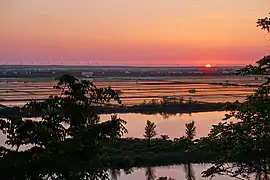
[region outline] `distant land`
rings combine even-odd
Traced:
[[[140,66],[136,65],[133,66],[129,65],[122,66],[114,65],[21,65],[17,64],[19,65],[2,65],[1,64],[0,69],[11,68],[155,68],[159,69],[166,68],[174,68],[172,69],[178,68],[182,69],[189,68],[193,69],[196,68],[201,68],[205,66],[183,66],[179,65],[163,66],[150,66],[144,65]],[[222,66],[214,66],[214,68],[240,68],[244,66],[238,65],[237,67],[236,65],[232,66],[224,66],[220,65]]]
[[[168,76],[172,77],[181,76],[192,76],[196,75],[205,76],[214,76],[233,75],[237,69],[241,68],[241,66],[220,66],[208,68],[200,66],[168,66],[164,67],[136,66],[83,66],[76,65],[72,66],[58,65],[2,65],[0,68],[0,78],[54,78],[64,74],[70,74],[80,78],[86,77],[87,78],[99,78],[122,77],[163,77]]]

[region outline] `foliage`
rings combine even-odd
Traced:
[[[167,118],[174,115],[181,115],[181,113],[207,112],[214,111],[223,111],[225,110],[225,106],[231,106],[235,104],[229,103],[224,103],[218,102],[220,103],[206,102],[195,102],[190,104],[185,102],[186,103],[179,103],[157,104],[143,104],[128,106],[126,106],[122,104],[121,105],[111,104],[104,106],[99,106],[93,107],[93,108],[97,114],[103,114],[126,113],[131,113],[154,114],[159,114],[163,116],[165,118]],[[8,116],[13,115],[24,117],[39,117],[43,114],[36,112],[28,113],[20,111],[21,109],[18,107],[9,107],[1,109],[0,110],[0,117],[4,118]]]
[[[164,140],[168,140],[170,137],[167,135],[160,135],[161,139]]]
[[[157,135],[156,130],[155,131],[156,127],[155,123],[148,120],[147,119],[147,123],[146,123],[144,136],[148,141],[148,145],[150,145],[150,143],[151,139]]]
[[[184,169],[186,176],[186,180],[195,180],[195,174],[194,176],[195,172],[194,174],[193,168],[191,163],[186,163],[188,164],[184,164]]]
[[[29,113],[38,113],[42,114],[40,121],[28,120],[15,116],[11,116],[6,119],[1,119],[0,124],[1,132],[7,135],[6,146],[1,147],[1,155],[0,166],[1,178],[6,179],[100,179],[108,179],[106,171],[108,159],[107,155],[103,151],[103,142],[113,142],[127,132],[124,126],[125,121],[114,115],[111,120],[103,122],[99,122],[99,117],[95,111],[95,105],[103,106],[108,104],[111,100],[115,100],[120,103],[118,94],[110,88],[98,88],[90,82],[85,80],[80,81],[74,77],[69,75],[64,75],[57,79],[58,83],[54,88],[60,90],[60,95],[52,96],[45,100],[40,102],[34,100],[24,106],[22,111]]]
[[[155,178],[155,169],[151,167],[147,167],[146,166],[145,171],[146,180],[154,180]]]
[[[204,172],[204,176],[212,176],[215,174],[226,174],[234,177],[247,178],[251,173],[258,172],[265,172],[269,173],[269,168],[270,158],[269,154],[270,142],[270,125],[269,121],[270,109],[270,101],[269,96],[270,90],[270,86],[262,86],[253,95],[249,96],[245,102],[237,109],[230,114],[224,119],[228,119],[234,117],[239,121],[235,123],[226,123],[228,122],[221,123],[213,127],[208,137],[201,140],[201,145],[210,152],[217,152],[219,155],[213,167]]]
[[[186,138],[191,141],[193,140],[196,134],[196,130],[195,123],[193,120],[192,122],[185,124],[186,130],[185,135],[186,133]]]
[[[249,177],[253,173],[263,173],[269,174],[270,170],[269,168],[270,158],[269,154],[270,132],[270,125],[269,121],[270,109],[270,100],[269,98],[270,88],[265,82],[254,94],[248,97],[246,101],[239,106],[223,119],[226,120],[232,117],[236,118],[239,121],[235,123],[226,123],[228,122],[221,123],[213,127],[208,137],[202,139],[200,143],[204,149],[211,152],[215,152],[219,154],[214,166],[204,172],[204,176],[225,175],[245,179]]]
[[[116,169],[111,169],[110,172],[111,180],[118,180],[118,176],[119,177],[121,173],[120,170]]]
[[[254,93],[254,94],[247,97],[246,101],[235,106],[231,113],[225,116],[224,121],[233,117],[238,121],[234,123],[230,123],[226,122],[213,126],[210,133],[207,138],[203,138],[198,142],[198,147],[204,150],[217,154],[217,158],[212,167],[203,172],[204,177],[212,177],[216,175],[226,175],[240,179],[249,179],[251,175],[256,174],[256,178],[260,179],[262,177],[265,179],[269,179],[270,173],[270,156],[269,152],[270,146],[270,87],[270,80],[269,76],[270,72],[270,56],[266,56],[258,61],[255,66],[250,65],[238,71],[238,73],[246,75],[247,74],[253,74],[266,76],[267,81],[260,86]],[[259,26],[269,31],[269,17],[258,21]]]
[[[186,133],[185,139],[188,140],[189,144],[187,155],[190,156],[191,156],[190,151],[190,149],[192,149],[194,145],[194,141],[193,143],[194,138],[196,135],[196,129],[195,122],[193,121],[189,122],[191,123],[187,123],[185,124],[186,130],[185,135]],[[194,172],[192,166],[193,165],[189,162],[184,164],[184,171],[186,175],[186,180],[195,180],[195,177]]]
[[[141,105],[150,105],[154,106],[171,105],[177,105],[186,104],[199,103],[199,101],[194,101],[190,96],[187,100],[183,99],[185,98],[181,96],[179,97],[164,97],[160,99],[153,99],[147,102],[148,101],[144,101]]]
[[[156,180],[175,180],[175,179],[168,177],[160,177]]]
[[[263,84],[261,85],[269,85],[270,83],[270,76],[269,78],[270,72],[270,55],[264,57],[258,61],[257,61],[255,66],[251,65],[249,65],[244,68],[239,70],[238,73],[241,74],[246,75],[248,74],[263,75],[265,76],[266,82]]]
[[[269,32],[270,30],[270,17],[264,17],[266,18],[262,18],[258,19],[257,24],[257,26],[263,28],[261,29],[265,30]]]
[[[151,145],[149,148],[147,139],[123,138],[119,139],[116,143],[112,144],[107,144],[103,149],[110,158],[110,168],[119,169],[125,168],[129,169],[134,167],[165,166],[176,164],[201,163],[207,163],[211,162],[215,160],[215,156],[210,152],[199,150],[189,152],[189,150],[194,145],[189,142],[185,137],[173,140],[164,140],[157,138],[151,140]]]
[[[156,180],[175,180],[175,179],[168,177],[160,177]]]

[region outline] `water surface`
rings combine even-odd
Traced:
[[[158,115],[160,114],[152,115],[140,114],[132,113],[122,114],[118,114],[119,117],[127,121],[126,127],[128,130],[128,134],[125,135],[125,137],[130,137],[143,138],[144,130],[145,125],[147,120],[153,121],[157,126],[156,130],[159,135],[167,134],[171,138],[176,138],[185,135],[185,124],[195,120],[196,130],[196,138],[201,138],[199,137],[207,136],[212,126],[220,122],[224,122],[222,119],[226,113],[224,110],[220,112],[204,112],[187,114],[165,115]],[[101,120],[109,120],[111,115],[101,115]]]
[[[210,180],[210,178],[203,178],[201,174],[201,172],[205,170],[211,166],[212,165],[206,164],[190,164],[189,166],[187,165],[166,166],[162,167],[158,167],[152,168],[153,167],[134,169],[133,173],[127,174],[126,175],[124,171],[116,172],[110,172],[111,180],[153,180],[153,178],[163,177],[165,176],[173,178],[177,180]],[[215,177],[211,180],[232,180],[234,179],[226,176],[217,176],[219,177]]]
[[[195,100],[207,102],[224,102],[228,101],[231,102],[236,100],[243,101],[247,95],[253,93],[254,88],[249,87],[214,85],[208,83],[223,83],[228,82],[243,85],[259,83],[253,77],[245,76],[246,77],[238,76],[207,76],[203,77],[197,76],[186,76],[184,77],[166,77],[165,79],[161,77],[144,77],[144,79],[133,79],[129,77],[126,79],[117,78],[112,79],[104,78],[103,80],[97,79],[93,82],[99,87],[106,87],[111,86],[114,90],[118,90],[122,91],[121,98],[124,104],[131,105],[137,104],[154,99],[161,99],[162,97],[175,96],[179,97],[180,96],[186,99],[191,98]],[[39,81],[27,82],[19,79],[16,81],[7,81],[0,83],[0,104],[11,106],[21,101],[21,106],[26,100],[33,99],[43,99],[53,94],[59,94],[59,92],[51,88],[56,82],[45,82]],[[196,89],[196,93],[189,93],[189,89]]]

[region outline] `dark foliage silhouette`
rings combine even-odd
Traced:
[[[204,172],[204,176],[227,175],[239,178],[246,179],[253,173],[262,172],[269,175],[270,171],[269,167],[270,159],[269,153],[270,135],[270,125],[269,121],[270,107],[270,98],[269,100],[270,88],[268,82],[267,82],[257,89],[253,95],[248,96],[247,100],[232,111],[223,119],[226,120],[232,117],[236,118],[239,121],[235,123],[226,123],[228,122],[221,123],[213,127],[208,137],[201,140],[200,145],[210,151],[219,154],[214,166]],[[253,71],[261,70],[263,68],[259,66],[253,66]]]
[[[148,120],[147,119],[147,123],[146,123],[144,136],[147,140],[148,144],[149,147],[150,145],[151,139],[157,135],[156,130],[155,131],[156,126],[155,123]]]
[[[11,116],[0,120],[0,128],[3,134],[7,135],[6,146],[1,147],[0,171],[2,179],[100,179],[108,179],[107,170],[109,157],[104,153],[102,144],[115,142],[122,135],[128,131],[124,128],[125,121],[114,115],[111,120],[100,122],[99,117],[95,111],[95,105],[104,106],[109,104],[112,99],[120,103],[118,94],[110,88],[98,88],[90,82],[85,80],[79,80],[72,76],[68,75],[63,75],[57,79],[58,83],[54,88],[60,90],[60,95],[56,96],[51,96],[47,99],[43,101],[32,101],[23,107],[22,111],[26,113],[38,113],[43,114],[40,121],[29,120],[16,116]]]
[[[189,146],[191,146],[195,143],[193,142],[195,135],[196,137],[196,129],[195,122],[193,121],[189,122],[191,123],[186,123],[185,125],[186,129],[185,134],[185,139],[187,139],[191,145]],[[192,165],[190,162],[184,164],[184,171],[186,175],[186,180],[195,180],[195,177]],[[190,148],[191,150],[191,147],[189,147]],[[191,152],[187,152],[189,153]],[[191,154],[187,154],[189,155]]]
[[[160,135],[160,138],[163,140],[169,140],[170,137],[167,135]]]
[[[184,171],[186,175],[186,180],[195,180],[196,178],[195,177],[193,168],[191,163],[187,163],[189,164],[184,164]]]
[[[253,95],[248,96],[245,102],[237,104],[230,114],[227,114],[224,120],[230,119],[232,116],[238,120],[236,123],[230,123],[224,122],[212,127],[210,134],[207,137],[200,140],[199,147],[210,152],[214,152],[218,155],[216,160],[214,162],[215,165],[202,173],[206,177],[212,177],[216,175],[226,175],[240,179],[249,179],[251,175],[257,174],[256,179],[269,179],[270,171],[270,155],[269,151],[270,147],[270,100],[269,96],[270,92],[270,81],[269,77],[270,71],[270,56],[266,56],[258,61],[255,66],[249,65],[238,72],[240,74],[255,74],[265,76],[266,80],[254,93]],[[269,18],[258,19],[258,26],[262,27],[262,29],[269,31]]]
[[[160,177],[156,180],[175,180],[175,179],[168,177]]]
[[[155,168],[151,167],[147,167],[146,166],[145,171],[146,180],[155,180],[155,176],[156,178],[155,173]]]
[[[269,33],[270,29],[270,17],[264,17],[266,18],[262,18],[258,19],[257,24],[257,26],[262,28],[263,30],[267,30]],[[269,14],[270,16],[270,13]]]
[[[111,180],[118,180],[118,178],[121,174],[120,170],[116,169],[111,169],[110,172]]]
[[[185,124],[186,130],[185,135],[186,133],[186,138],[191,141],[193,140],[196,134],[196,130],[195,123],[193,120],[192,122]]]

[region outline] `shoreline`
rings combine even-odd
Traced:
[[[179,103],[157,104],[144,104],[129,106],[115,106],[105,107],[107,106],[99,107],[95,106],[95,110],[97,114],[116,114],[131,113],[150,114],[148,115],[157,114],[171,114],[186,113],[207,112],[220,111],[224,111],[233,106],[236,104],[227,102],[228,103],[210,103],[196,102],[192,102],[190,103],[186,102],[184,103]],[[28,114],[24,112],[22,112],[20,107],[8,107],[4,108],[4,106],[0,111],[0,117],[6,117],[12,115],[20,116],[25,117],[38,117],[42,115],[43,114]]]
[[[130,113],[151,114],[170,114],[185,113],[206,112],[219,111],[223,111],[225,110],[227,105],[232,103],[184,103],[180,103],[178,104],[143,104],[131,106],[122,106],[116,107],[118,106],[112,107],[96,107],[96,112],[99,114],[112,114],[117,113],[121,114],[126,113]]]
[[[127,168],[136,168],[154,166],[167,166],[185,164],[191,163],[206,164],[213,163],[216,158],[216,154],[212,152],[208,152],[203,150],[192,150],[192,147],[197,144],[188,140],[183,137],[180,137],[173,140],[163,140],[158,138],[151,140],[151,144],[149,147],[146,139],[134,138],[124,138],[118,139],[116,143],[110,146],[105,144],[104,147],[104,152],[109,155],[110,168],[118,169]]]

